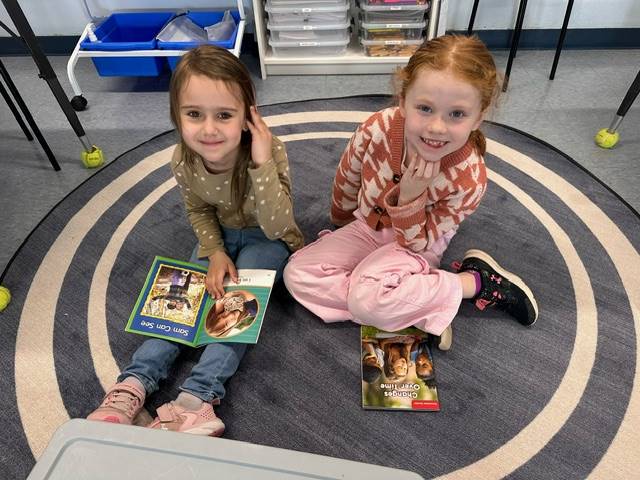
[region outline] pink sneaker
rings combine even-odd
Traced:
[[[174,402],[170,402],[163,405],[157,409],[158,416],[148,426],[149,428],[174,431],[199,435],[212,436],[221,436],[225,428],[223,421],[215,415],[211,404],[204,402],[202,406],[197,410],[187,410]]]
[[[89,420],[102,421],[121,424],[131,425],[135,417],[142,408],[145,396],[145,392],[132,385],[124,383],[117,383],[106,394],[100,406],[87,417]]]

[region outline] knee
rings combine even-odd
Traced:
[[[373,294],[376,290],[376,286],[368,283],[356,282],[351,283],[347,297],[347,307],[352,316],[361,323],[368,325],[376,326],[380,324],[379,320],[383,315],[383,307],[378,301],[377,295]]]
[[[290,257],[288,262],[285,266],[283,273],[283,278],[285,285],[290,292],[296,291],[302,280],[301,270],[301,266],[295,257]]]

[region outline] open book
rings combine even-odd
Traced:
[[[373,327],[361,326],[362,407],[367,409],[411,410],[418,411],[440,411],[431,346],[432,337],[427,333],[414,328],[409,328],[394,332],[386,332]]]
[[[200,265],[162,257],[155,257],[141,292],[125,329],[126,331],[165,339],[194,346],[217,342],[257,343],[267,305],[275,278],[275,270],[238,269],[239,284],[226,279],[224,284],[225,294],[221,299],[212,298],[206,291],[205,283],[207,268]]]

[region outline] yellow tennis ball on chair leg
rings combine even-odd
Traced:
[[[619,139],[619,132],[612,132],[614,133],[609,132],[607,128],[602,128],[604,129],[599,130],[594,139],[596,144],[602,148],[610,149],[614,147],[617,143]]]
[[[86,168],[96,168],[101,166],[104,162],[104,158],[102,150],[94,145],[93,144],[91,151],[82,151],[82,162]]]
[[[10,303],[11,297],[10,291],[5,287],[4,286],[0,286],[0,312],[4,310],[8,305]]]

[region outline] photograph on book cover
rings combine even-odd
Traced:
[[[143,314],[150,317],[186,325],[192,328],[195,324],[198,311],[206,291],[205,284],[206,274],[181,266],[176,266],[161,264],[158,270],[142,309]]]
[[[410,328],[395,332],[386,332],[373,327],[361,326],[362,407],[367,409],[409,410],[414,411],[436,411],[440,409],[431,345],[432,340],[430,335],[414,328]]]

